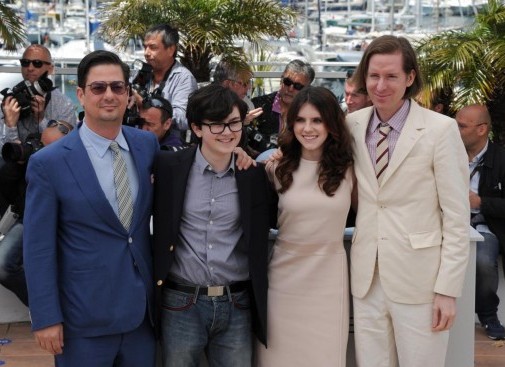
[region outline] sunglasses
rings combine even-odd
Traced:
[[[54,120],[50,120],[47,124],[47,128],[57,127],[60,132],[65,135],[67,135],[73,128],[72,126],[65,122]]]
[[[100,95],[104,94],[109,86],[110,86],[112,92],[117,95],[121,95],[125,94],[127,90],[127,86],[125,82],[121,81],[113,81],[109,83],[102,81],[96,81],[87,85],[91,91],[95,95]]]
[[[172,112],[172,108],[168,101],[163,101],[155,97],[150,97],[152,98],[145,98],[142,103],[143,110],[144,109],[148,109],[152,107],[162,109],[169,113],[171,116]]]
[[[37,59],[33,60],[27,59],[22,59],[18,60],[20,61],[22,67],[29,67],[30,63],[36,68],[40,68],[44,65],[51,65],[51,63],[49,62]]]
[[[282,78],[282,81],[285,86],[289,87],[293,85],[293,88],[299,91],[303,89],[305,87],[303,84],[296,82],[295,82],[289,78]]]

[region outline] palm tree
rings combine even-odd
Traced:
[[[156,24],[167,23],[179,30],[180,38],[179,56],[182,64],[189,68],[199,82],[208,81],[210,77],[210,61],[215,56],[226,55],[238,61],[244,60],[243,48],[236,46],[240,42],[248,42],[256,49],[266,45],[266,39],[270,37],[277,38],[286,37],[289,30],[293,27],[296,17],[296,13],[288,7],[282,7],[276,0],[114,0],[105,10],[102,25],[103,34],[113,43],[125,48],[132,37],[141,37],[149,27]]]
[[[11,8],[7,7],[5,4],[0,2],[0,19],[3,19],[0,23],[0,39],[3,39],[4,45],[3,47],[8,50],[15,50],[17,45],[21,43],[25,40],[25,34],[22,21]]]
[[[448,31],[423,39],[416,44],[419,55],[420,64],[426,87],[421,99],[427,102],[436,91],[447,89],[453,90],[454,96],[452,108],[456,110],[473,103],[487,104],[494,119],[493,131],[497,140],[503,140],[503,128],[505,117],[505,111],[503,107],[505,100],[505,96],[503,88],[505,81],[505,6],[498,0],[488,0],[488,4],[484,11],[476,16],[474,26],[467,31]]]

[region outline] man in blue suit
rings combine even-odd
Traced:
[[[158,144],[153,133],[122,126],[122,120],[128,101],[129,69],[115,54],[107,51],[95,51],[84,57],[78,67],[78,98],[85,111],[85,117],[80,126],[65,138],[38,152],[30,158],[27,173],[28,186],[26,200],[24,243],[25,265],[33,333],[41,348],[55,355],[56,366],[87,367],[106,367],[155,366],[155,341],[152,326],[152,309],[153,289],[149,226],[152,201],[151,168]]]

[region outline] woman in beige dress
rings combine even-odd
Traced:
[[[307,87],[298,93],[289,109],[287,117],[287,128],[281,138],[280,147],[284,156],[276,163],[267,164],[267,169],[279,193],[278,234],[269,268],[267,341],[268,349],[258,343],[256,366],[261,367],[322,367],[345,366],[348,334],[349,308],[348,273],[346,256],[343,244],[343,236],[354,184],[352,164],[351,139],[344,120],[344,115],[334,94],[323,87]]]

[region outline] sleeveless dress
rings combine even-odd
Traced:
[[[269,268],[267,335],[268,348],[257,342],[256,367],[331,367],[338,366],[345,367],[349,322],[349,297],[347,259],[343,244],[343,237],[347,215],[350,207],[352,184],[352,169],[348,170],[344,179],[333,197],[329,197],[318,187],[318,162],[301,159],[299,168],[293,173],[293,185],[284,193],[279,195],[278,234]],[[276,180],[276,188],[280,186]]]

